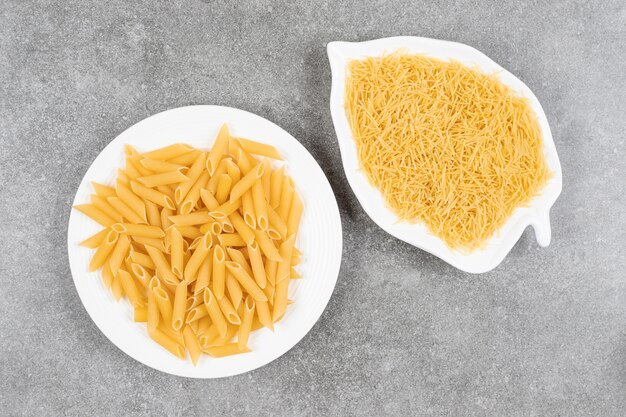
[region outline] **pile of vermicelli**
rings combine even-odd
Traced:
[[[541,131],[536,116],[527,100],[517,96],[494,76],[485,74],[456,62],[446,62],[420,55],[408,55],[398,52],[389,55],[350,61],[346,90],[346,111],[357,146],[361,167],[371,182],[379,188],[387,204],[402,221],[422,222],[451,248],[466,251],[477,249],[498,230],[517,207],[527,204],[540,190],[550,176],[544,157]]]

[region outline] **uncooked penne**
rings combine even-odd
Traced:
[[[188,170],[185,168],[179,168],[172,171],[167,172],[163,172],[151,175],[139,177],[136,180],[146,187],[152,188],[160,185],[177,184],[182,182],[189,181],[189,177],[188,177],[182,172]]]
[[[213,293],[218,300],[222,299],[224,297],[225,285],[225,253],[223,249],[220,245],[217,245],[213,251],[212,268],[212,285]]]
[[[142,224],[122,223],[117,223],[111,226],[111,228],[120,234],[128,235],[145,237],[150,238],[161,238],[165,236],[165,232],[160,227]]]
[[[278,160],[283,160],[279,153],[275,147],[270,145],[242,138],[237,138],[238,141],[243,149],[245,149],[248,153],[267,157]]]
[[[230,261],[225,263],[228,269],[247,292],[258,301],[267,301],[267,298],[262,290],[250,276],[241,265],[235,262]]]
[[[220,129],[214,144],[209,153],[206,163],[206,168],[210,175],[213,175],[219,163],[228,147],[229,140],[230,136],[229,129],[225,123]]]
[[[226,335],[228,328],[227,322],[223,314],[215,297],[209,288],[207,286],[204,291],[203,297],[205,306],[212,321],[218,330],[218,334],[222,337]]]
[[[130,145],[125,145],[125,168],[118,168],[114,186],[94,183],[90,203],[75,207],[105,227],[79,244],[94,250],[88,266],[90,271],[101,269],[102,281],[116,299],[126,298],[132,307],[134,321],[147,324],[149,337],[179,358],[185,359],[187,352],[195,366],[204,353],[215,358],[248,352],[252,332],[265,327],[274,330],[274,323],[282,318],[293,301],[288,299],[289,284],[301,274],[293,267],[300,263],[302,255],[294,246],[303,211],[302,199],[279,161],[276,168],[269,159],[282,160],[275,147],[246,139],[233,138],[224,124],[212,148],[203,150],[179,143],[142,154]]]

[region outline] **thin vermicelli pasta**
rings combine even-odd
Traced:
[[[447,62],[421,55],[408,55],[399,51],[385,56],[349,62],[345,95],[345,109],[357,147],[361,168],[371,183],[379,189],[387,205],[402,221],[421,222],[453,250],[470,251],[481,247],[505,222],[517,207],[526,205],[540,191],[551,175],[544,158],[541,128],[527,99],[518,96],[493,75],[485,74],[456,62]]]

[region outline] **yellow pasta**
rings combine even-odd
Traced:
[[[227,149],[230,136],[228,128],[225,123],[220,130],[213,146],[209,152],[209,155],[207,159],[206,166],[207,170],[210,175],[213,175],[216,169],[219,162]]]
[[[445,61],[419,54],[409,54],[398,51],[387,55],[349,61],[345,92],[345,110],[357,148],[360,167],[371,183],[379,189],[387,205],[401,221],[422,223],[453,250],[470,251],[480,248],[506,221],[517,207],[526,205],[544,186],[551,175],[544,156],[541,127],[529,101],[501,82],[496,74],[486,74],[455,61]]]
[[[287,298],[287,286],[301,275],[294,268],[300,261],[301,253],[293,247],[302,212],[302,204],[291,179],[285,175],[284,166],[275,170],[268,159],[258,159],[255,155],[281,160],[275,148],[244,139],[233,138],[224,126],[212,149],[206,151],[179,143],[146,153],[129,146],[125,147],[125,168],[118,170],[114,186],[94,183],[90,203],[74,207],[97,221],[104,229],[82,240],[81,246],[95,251],[88,267],[91,272],[100,269],[103,282],[117,301],[125,297],[133,308],[133,320],[146,324],[148,335],[157,343],[181,359],[186,358],[186,351],[195,366],[203,354],[218,357],[248,352],[248,342],[256,330],[265,327],[273,330],[275,321],[283,316],[290,302]]]
[[[136,214],[145,222],[147,222],[147,220],[145,204],[141,198],[140,198],[128,188],[128,184],[125,183],[118,179],[116,186],[116,192],[118,197]]]
[[[194,333],[188,324],[183,330],[183,336],[185,347],[188,351],[194,365],[196,365],[198,362],[202,352],[201,352],[199,343],[195,333]]]
[[[97,195],[105,198],[113,196],[116,196],[116,192],[114,187],[107,186],[96,182],[91,182],[92,187]]]
[[[148,252],[148,254],[153,261],[155,265],[157,272],[162,279],[166,282],[173,285],[177,285],[179,281],[176,275],[172,272],[171,267],[169,263],[164,254],[164,252],[157,248],[149,245],[145,245],[145,247]]]
[[[187,282],[181,281],[177,286],[175,291],[174,302],[172,312],[172,326],[173,330],[177,331],[181,329],[185,321],[185,307],[187,296]]]
[[[244,193],[250,189],[258,179],[260,179],[263,173],[266,168],[266,164],[262,162],[259,162],[256,167],[243,177],[240,181],[233,185],[230,196],[229,200],[232,202],[242,197]]]
[[[137,195],[160,206],[168,208],[173,210],[176,207],[172,198],[168,195],[160,191],[155,190],[147,187],[135,181],[131,181],[130,183],[132,191]],[[141,202],[144,204],[144,216],[145,214],[145,203]]]
[[[253,200],[251,191],[246,191],[241,198],[243,215],[244,222],[252,229],[256,229],[256,218],[254,208]]]
[[[241,325],[241,320],[235,309],[232,304],[227,297],[222,297],[221,299],[217,299],[218,304],[224,316],[228,322],[235,325]]]
[[[145,237],[150,238],[161,238],[165,236],[165,232],[160,227],[141,224],[123,223],[117,223],[113,225],[110,228],[120,234]]]
[[[79,211],[88,216],[101,225],[107,227],[117,222],[114,218],[109,217],[108,215],[92,204],[83,204],[72,207]]]
[[[185,168],[179,168],[173,171],[165,172],[136,178],[138,179],[136,180],[145,186],[152,188],[161,185],[173,184],[177,184],[189,180],[189,178],[182,172],[188,170]]]
[[[170,235],[171,247],[171,264],[172,272],[176,275],[178,279],[183,279],[184,263],[184,239],[178,228],[172,226],[169,230]]]
[[[274,146],[242,138],[237,138],[238,141],[242,148],[246,150],[249,153],[263,156],[278,160],[283,160],[280,154]]]
[[[113,208],[114,207],[120,214],[122,214],[123,218],[130,222],[135,223],[147,223],[147,220],[142,219],[139,215],[134,212],[131,208],[118,197],[108,197],[107,200]]]
[[[265,288],[266,284],[266,278],[263,260],[262,255],[257,242],[252,242],[254,243],[248,245],[248,252],[250,256],[250,262],[252,271],[256,282],[261,289]]]
[[[117,275],[124,291],[132,305],[136,308],[139,306],[143,306],[142,298],[138,290],[134,281],[129,273],[123,269],[119,269]]]
[[[225,253],[223,249],[220,245],[217,245],[213,251],[212,268],[212,284],[213,292],[218,300],[222,299],[224,295],[225,285]]]
[[[86,239],[78,245],[89,248],[94,249],[100,246],[111,229],[106,228]],[[236,246],[234,245],[227,245],[230,246]],[[232,234],[227,236],[233,236]],[[238,236],[239,235],[233,235]]]
[[[122,221],[122,215],[112,206],[110,204],[106,199],[106,198],[93,194],[89,197],[91,197],[91,201],[93,205],[109,217],[113,219],[118,221]]]
[[[220,336],[225,336],[228,329],[228,325],[225,319],[217,301],[211,290],[207,287],[204,291],[203,296],[204,303],[207,311],[213,323],[216,327]]]
[[[241,265],[235,262],[230,261],[226,262],[226,266],[233,275],[245,290],[254,298],[258,301],[267,301],[267,298],[260,287],[256,283],[250,276],[242,267]]]
[[[178,185],[175,191],[175,200],[176,204],[181,204],[183,200],[204,171],[203,172],[205,161],[205,153],[200,153],[196,158],[186,174],[189,179],[188,181],[183,182]]]
[[[143,157],[151,159],[160,160],[167,160],[175,158],[179,156],[187,153],[194,150],[193,148],[188,145],[180,143],[170,145],[156,150],[144,153]]]
[[[241,287],[236,279],[232,275],[230,272],[226,272],[225,283],[226,289],[228,293],[230,299],[235,309],[238,309],[243,297],[243,293]]]
[[[205,187],[208,180],[210,176],[208,172],[204,171],[200,176],[196,182],[191,188],[183,200],[179,208],[179,212],[183,214],[187,214],[191,212],[195,206],[200,197],[200,190]]]
[[[243,317],[241,320],[241,324],[238,330],[238,348],[241,350],[245,348],[247,344],[249,337],[255,312],[255,302],[252,297],[248,296],[245,301],[243,308]]]
[[[182,168],[186,168],[186,166],[182,164],[178,164],[161,160],[146,158],[140,159],[140,164],[144,167],[150,171],[157,173],[164,173],[173,171],[178,170]]]
[[[303,210],[303,205],[302,201],[297,193],[294,191],[286,223],[287,227],[287,235],[293,235],[297,233],[301,218]]]

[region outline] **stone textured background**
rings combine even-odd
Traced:
[[[0,406],[1,415],[138,415],[405,416],[622,416],[626,414],[626,190],[625,101],[626,9],[622,1],[489,2],[445,1],[302,2],[280,1],[32,1],[4,0],[0,5]],[[339,201],[344,230],[344,256],[336,291],[318,324],[293,350],[271,364],[247,374],[222,380],[193,380],[170,376],[140,365],[113,346],[92,323],[74,290],[66,255],[66,229],[71,202],[82,175],[102,148],[124,129],[156,112],[191,104],[220,104],[252,111],[282,126],[304,144],[326,172]],[[478,276],[461,273],[438,259],[386,235],[361,210],[344,177],[329,111],[330,72],[324,48],[330,40],[364,40],[401,34],[447,39],[471,44],[520,77],[539,96],[550,122],[565,174],[563,193],[552,210],[553,244],[541,250],[529,229],[500,267],[490,273]]]

